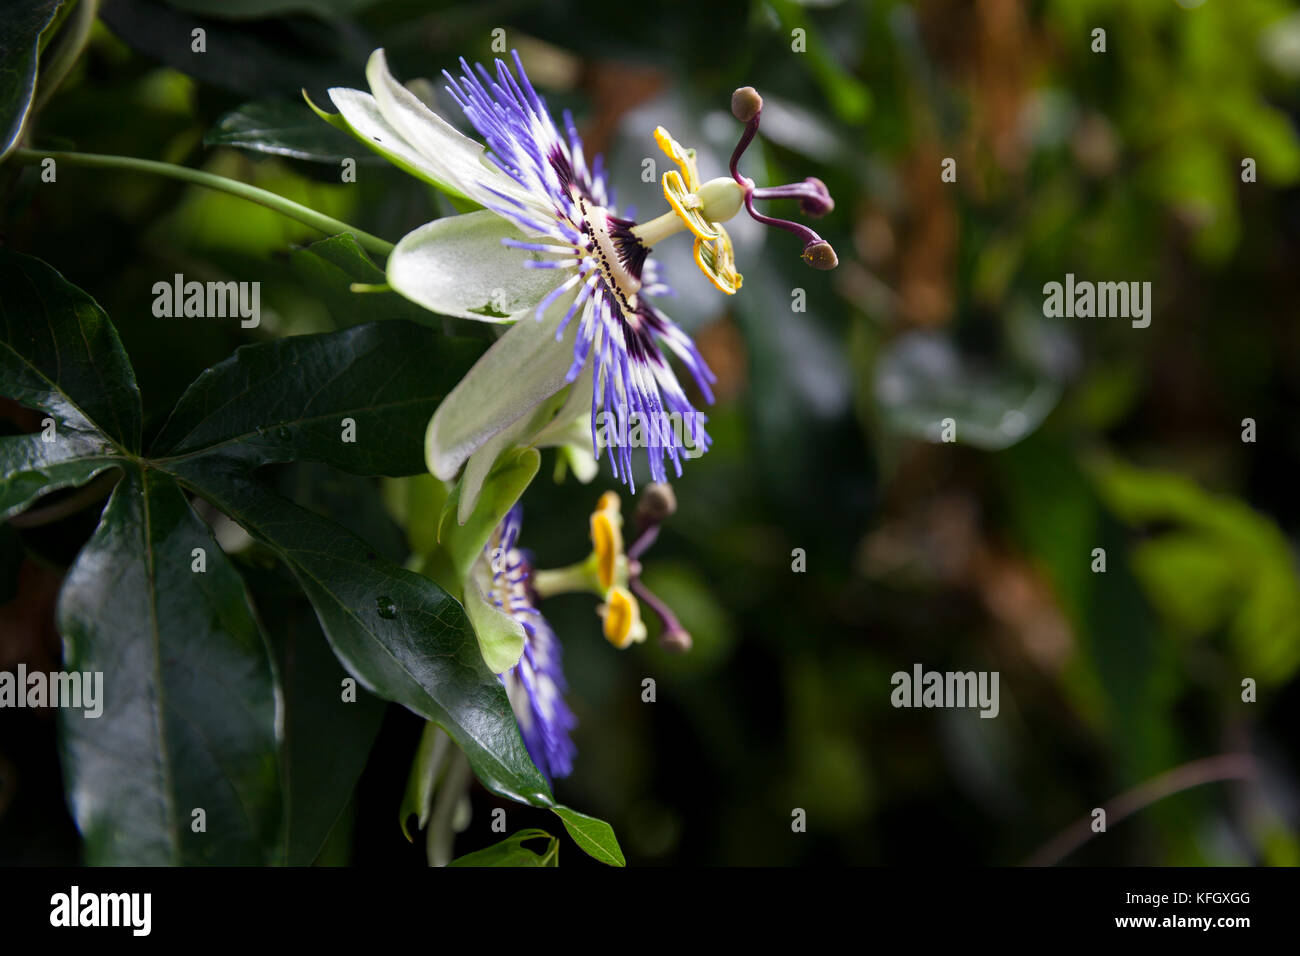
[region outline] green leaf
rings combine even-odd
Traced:
[[[461,867],[558,867],[559,840],[543,830],[534,828],[521,831],[494,845],[458,858],[450,862],[448,866]],[[535,840],[547,840],[546,848],[541,854],[522,845]]]
[[[611,825],[602,820],[583,814],[564,806],[554,806],[553,810],[560,818],[569,834],[583,850],[595,859],[608,865],[622,867],[627,864]]]
[[[252,465],[290,461],[319,461],[358,474],[408,475],[422,470],[419,437],[434,410],[478,355],[479,343],[444,338],[428,328],[401,322],[384,322],[318,335],[299,336],[242,347],[230,358],[202,374],[185,393],[155,443],[153,452],[163,460],[215,456]]]
[[[267,462],[310,459],[362,474],[406,475],[421,469],[412,454],[411,428],[431,412],[447,383],[477,351],[477,344],[449,341],[421,326],[391,322],[249,346],[202,376],[183,397],[156,443],[169,457],[157,460],[268,546],[290,567],[315,607],[326,635],[340,661],[363,685],[443,726],[465,751],[481,782],[497,792],[521,801],[550,805],[549,788],[527,755],[503,688],[484,662],[463,610],[432,580],[396,566],[332,522],[292,505],[248,478],[247,471]],[[354,420],[356,442],[341,442],[340,426],[344,417]],[[429,357],[442,349],[451,359],[430,368]],[[286,374],[295,387],[283,388]]]
[[[8,253],[0,258],[0,287],[6,291],[0,306],[0,377],[6,397],[49,415],[39,433],[0,438],[0,518],[17,514],[42,494],[89,481],[138,444],[141,414],[138,387],[115,330],[91,297],[62,280],[58,273],[37,259]],[[107,423],[105,434],[98,423]]]
[[[39,260],[4,252],[0,256],[0,285],[7,291],[0,313],[0,390],[53,418],[52,441],[40,433],[0,441],[0,489],[9,514],[45,491],[83,481],[111,466],[123,472],[95,534],[77,557],[61,592],[58,615],[67,671],[103,674],[102,715],[92,718],[83,710],[61,709],[61,746],[69,805],[85,839],[87,859],[95,863],[263,863],[272,861],[282,814],[277,762],[276,693],[271,660],[241,581],[169,475],[136,459],[142,410],[134,376],[114,328],[92,299]],[[205,828],[195,833],[195,810],[203,810]]]
[[[27,117],[35,91],[41,34],[53,20],[61,4],[61,0],[6,0],[0,10],[0,158],[4,157],[17,141]]]
[[[247,103],[225,114],[205,133],[204,144],[210,146],[225,146],[296,159],[340,165],[342,158],[353,158],[359,164],[380,165],[383,161],[370,152],[358,152],[354,138],[323,123],[302,103],[283,100],[262,100]]]
[[[409,554],[401,528],[393,522],[375,493],[382,479],[346,473],[320,463],[300,462],[275,468],[261,475],[268,488],[304,508],[336,524],[366,541],[372,550],[395,562],[402,562]]]
[[[0,518],[7,518],[27,508],[36,498],[62,488],[82,485],[115,464],[115,449],[84,433],[69,433],[48,444],[39,434],[0,438]]]
[[[1135,467],[1116,460],[1102,459],[1092,463],[1092,475],[1104,500],[1120,518],[1131,524],[1169,527],[1164,533],[1147,537],[1133,550],[1134,570],[1152,601],[1176,631],[1190,637],[1203,637],[1219,626],[1226,627],[1243,669],[1263,683],[1283,682],[1300,667],[1300,583],[1296,577],[1292,549],[1285,535],[1273,522],[1236,498],[1208,493],[1181,475]]]
[[[317,241],[290,252],[290,266],[312,295],[322,300],[340,327],[366,322],[403,319],[440,328],[445,321],[394,292],[354,292],[351,285],[383,286],[387,281],[385,275],[350,234],[342,234]]]
[[[320,799],[319,813],[279,831],[280,783],[276,760],[276,692],[272,667],[239,578],[185,502],[180,486],[216,504],[283,560],[308,596],[336,657],[361,684],[443,726],[464,751],[482,783],[500,795],[546,807],[554,805],[547,782],[526,753],[504,686],[487,667],[461,607],[432,581],[392,563],[337,523],[279,497],[253,477],[259,465],[290,460],[316,460],[361,474],[407,474],[421,469],[418,430],[468,355],[420,325],[385,323],[249,346],[200,377],[182,399],[156,444],[169,456],[145,460],[123,446],[138,440],[140,409],[134,378],[111,325],[93,301],[36,260],[0,253],[0,275],[16,293],[4,301],[0,389],[54,416],[102,456],[94,468],[118,467],[124,474],[94,538],[70,574],[59,616],[72,661],[109,669],[110,723],[69,718],[64,744],[69,797],[95,859],[120,862],[253,862],[307,859],[343,798],[337,791]],[[30,477],[45,469],[57,483],[85,477],[58,443],[19,435],[0,448],[0,484],[10,505],[46,489]],[[201,807],[222,829],[220,838],[197,839],[183,815]],[[301,796],[289,766],[290,813],[302,813]],[[193,548],[204,547],[208,570],[190,571]],[[342,417],[353,419],[356,442],[339,433]],[[239,827],[225,819],[236,804],[246,813]],[[345,779],[359,761],[355,750],[338,772]],[[119,739],[105,741],[99,728],[111,724]],[[112,423],[111,434],[98,427],[100,413]]]
[[[127,466],[95,533],[69,572],[58,603],[59,628],[65,639],[64,668],[70,672],[102,674],[102,715],[95,717],[73,708],[60,709],[61,745],[69,806],[84,839],[87,862],[97,865],[262,864],[273,862],[282,811],[278,777],[275,686],[271,660],[242,581],[171,478],[155,470]],[[202,549],[205,570],[195,571],[196,549]]]
[[[525,750],[504,688],[485,664],[462,608],[431,580],[389,562],[334,523],[302,509],[273,494],[235,468],[227,470],[205,461],[201,466],[181,465],[182,479],[276,553],[294,573],[315,609],[335,654],[352,675],[366,688],[440,724],[465,752],[481,782],[494,791],[517,801],[551,806],[549,788]]]
[[[331,264],[351,282],[367,284],[382,284],[385,280],[385,273],[373,261],[352,235],[345,233],[317,241],[294,251],[294,258],[310,257]]]
[[[60,433],[73,432],[91,441],[100,434],[128,451],[138,451],[141,417],[140,396],[133,371],[111,322],[91,297],[65,281],[53,268],[32,257],[9,253],[0,255],[0,287],[5,291],[0,303],[0,378],[6,396],[22,404],[51,414]],[[94,443],[107,452],[110,444],[102,439]]]

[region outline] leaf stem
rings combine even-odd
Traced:
[[[387,257],[395,247],[392,243],[264,189],[204,171],[158,161],[100,154],[58,151],[42,151],[19,147],[9,155],[17,162],[29,165],[40,164],[46,157],[64,163],[92,168],[117,169],[155,174],[228,193],[264,206],[329,235],[351,233],[362,247],[373,253]]]

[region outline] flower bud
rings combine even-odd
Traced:
[[[804,181],[815,188],[818,194],[816,197],[806,197],[800,200],[800,209],[804,214],[815,218],[819,218],[833,211],[835,205],[825,184],[819,179],[815,177],[809,177]]]
[[[691,635],[683,629],[679,628],[671,630],[666,630],[661,634],[660,641],[661,645],[665,650],[675,653],[686,653],[691,649],[693,642]]]
[[[675,513],[677,506],[675,494],[669,483],[652,483],[644,488],[638,502],[637,516],[641,524],[659,524]]]

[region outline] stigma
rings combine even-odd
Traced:
[[[671,211],[656,219],[632,228],[635,236],[648,247],[677,232],[687,231],[694,236],[694,255],[697,266],[716,288],[728,295],[737,293],[744,277],[736,270],[733,245],[723,224],[744,209],[754,221],[792,233],[804,241],[800,257],[815,269],[834,269],[839,262],[831,244],[807,226],[760,213],[754,206],[755,200],[797,200],[803,213],[816,219],[834,210],[834,203],[824,183],[815,177],[782,186],[760,187],[739,171],[738,162],[758,132],[763,100],[751,86],[737,90],[732,99],[732,114],[746,125],[729,163],[730,176],[702,182],[698,170],[695,150],[680,145],[662,125],[654,130],[655,141],[678,168],[666,171],[660,181]]]

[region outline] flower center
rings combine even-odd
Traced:
[[[632,232],[633,223],[611,215],[603,207],[590,203],[575,188],[572,193],[582,216],[585,231],[592,241],[591,252],[597,261],[606,286],[618,300],[626,317],[635,316],[638,308],[638,293],[642,286],[640,275],[648,250]]]

